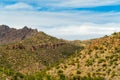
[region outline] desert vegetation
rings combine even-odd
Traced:
[[[60,71],[66,76],[72,79],[74,78],[83,77],[95,78],[95,80],[119,80],[120,78],[120,47],[120,33],[115,33],[110,36],[106,36],[102,38],[91,40],[85,41],[88,45],[82,51],[78,52],[75,53],[74,56],[72,56],[64,62],[48,71],[46,72],[49,74],[55,76],[59,76],[59,71]],[[92,79],[88,79],[89,80],[94,80]],[[98,78],[100,79],[96,79],[96,77]],[[83,80],[87,80],[87,79],[83,79]],[[79,79],[74,79],[77,80]]]
[[[0,35],[1,39],[0,46],[0,80],[120,80],[120,33],[116,32],[109,36],[106,35],[106,36],[96,39],[81,41],[77,40],[73,41],[69,41],[61,39],[58,39],[49,35],[48,35],[43,32],[38,32],[37,30],[33,30],[26,27],[22,29],[18,30],[9,28],[9,27],[4,25],[1,30]],[[16,39],[14,35],[14,42],[13,40],[12,36],[8,36],[10,37],[10,40],[3,35],[8,35],[6,32],[6,30],[10,32],[10,34],[11,35],[15,32],[20,31],[20,32],[25,30],[28,34],[25,33],[24,36],[15,34],[16,35]],[[3,41],[4,39],[8,39],[9,41],[10,42]],[[18,36],[19,39],[17,39]]]

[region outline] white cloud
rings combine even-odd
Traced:
[[[66,0],[60,0],[62,1],[57,4],[55,3],[56,4],[51,4],[55,6],[69,7],[92,7],[99,6],[112,5],[120,4],[120,2],[119,4],[120,0],[68,0],[64,1]]]
[[[5,1],[9,1],[7,2],[12,1],[14,1],[20,3],[18,2],[28,3],[32,3],[33,5],[33,3],[37,5],[37,6],[44,7],[42,6],[47,7],[91,7],[102,6],[111,5],[115,5],[120,4],[120,0],[3,0]]]
[[[60,38],[71,39],[85,39],[98,37],[102,36],[106,34],[109,34],[115,31],[120,31],[120,12],[116,12],[98,13],[85,11],[75,12],[42,12],[30,10],[19,11],[18,9],[23,9],[21,8],[28,9],[32,9],[29,5],[25,7],[20,7],[20,3],[19,5],[19,7],[17,3],[17,5],[18,7],[11,5],[12,7],[9,6],[8,9],[11,11],[9,11],[1,9],[0,14],[0,24],[5,24],[11,26],[11,27],[20,28],[26,25],[27,26],[29,26],[33,28],[37,28],[40,30],[52,35]],[[10,10],[11,9],[17,9],[15,10]],[[26,5],[28,4],[24,4],[24,6]]]
[[[4,9],[11,10],[33,10],[34,8],[30,5],[25,3],[19,2],[19,3],[8,5],[4,7]]]
[[[60,38],[75,40],[76,39],[87,39],[101,37],[105,35],[109,35],[114,32],[119,32],[120,30],[120,24],[113,23],[101,24],[88,23],[84,23],[80,25],[76,25],[72,26],[71,25],[69,26],[65,26],[57,27],[56,29],[56,27],[48,29],[47,28],[43,28],[42,30],[49,34],[54,35],[52,36],[56,36]]]
[[[120,13],[118,12],[114,13],[114,12],[105,13],[101,13],[85,12],[72,13],[62,12],[46,12],[30,11],[8,11],[10,12],[6,11],[1,11],[0,14],[0,24],[4,24],[13,25],[13,24],[18,25],[26,25],[30,26],[31,25],[48,26],[52,26],[67,25],[79,25],[83,23],[102,23],[100,24],[107,23],[119,23],[120,21]]]

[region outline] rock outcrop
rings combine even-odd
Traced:
[[[29,37],[38,32],[37,30],[29,28],[26,26],[25,27],[21,29],[17,29],[11,28],[8,26],[4,25],[0,25],[0,44],[4,44],[11,43],[22,40]]]

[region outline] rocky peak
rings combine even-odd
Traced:
[[[28,28],[26,25],[25,27],[21,29],[16,29],[8,27],[10,26],[4,25],[0,25],[0,44],[12,43],[13,42],[17,41],[22,40],[29,37],[38,32],[36,29],[34,29]]]
[[[38,32],[37,29],[33,29],[29,28],[26,26],[25,26],[20,30],[25,31],[31,31]]]
[[[0,25],[0,30],[8,30],[9,28],[9,26],[5,25]]]

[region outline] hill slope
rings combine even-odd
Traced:
[[[106,79],[104,80],[120,80],[120,33],[115,33],[110,36],[106,36],[102,38],[92,40],[84,41],[89,44],[81,51],[79,52],[74,53],[76,54],[70,58],[63,63],[62,63],[58,66],[53,68],[46,73],[53,75],[52,76],[60,77],[59,76],[60,74],[64,75],[74,80],[78,80],[82,77],[86,77],[87,76],[92,78],[97,77],[102,77]],[[98,80],[97,78],[96,80]],[[102,80],[101,78],[100,80]]]
[[[73,54],[75,50],[82,48],[83,47],[73,45],[68,42],[64,40],[58,39],[54,37],[48,35],[43,32],[38,32],[31,29],[25,28],[19,30],[15,30],[14,32],[13,28],[11,34],[8,34],[6,30],[11,31],[11,28],[7,27],[10,30],[6,29],[1,29],[2,31],[5,30],[4,33],[5,35],[9,35],[12,37],[8,37],[8,38],[10,41],[11,42],[0,46],[0,68],[10,69],[11,70],[25,74],[29,74],[33,73],[38,72],[59,62],[63,60]],[[8,36],[4,36],[0,39],[6,39],[4,40],[8,39],[6,38]],[[23,34],[24,34],[25,38],[23,39],[22,40]],[[12,40],[14,38],[15,42],[10,40]],[[16,35],[16,37],[15,38],[14,35],[15,33]],[[33,34],[34,32],[34,35],[30,35]],[[17,32],[19,34],[16,34]],[[21,33],[22,32],[24,33]]]
[[[120,80],[120,33],[113,33],[113,34],[109,36],[105,36],[101,38],[83,41],[75,40],[77,41],[68,41],[56,38],[46,34],[43,32],[37,32],[36,30],[30,29],[26,27],[20,30],[12,29],[7,26],[0,30],[4,32],[1,32],[0,35],[1,39],[0,52],[0,79],[3,80],[7,80],[5,79],[12,80]],[[15,36],[17,37],[13,37],[13,33],[17,33],[19,32],[20,33]],[[6,38],[10,40],[10,42],[7,42]],[[24,32],[21,34],[22,30],[26,32],[25,34]],[[7,37],[6,35],[12,36],[8,38]],[[1,40],[4,40],[5,38],[6,41],[4,42]],[[23,39],[23,33],[25,37]]]

